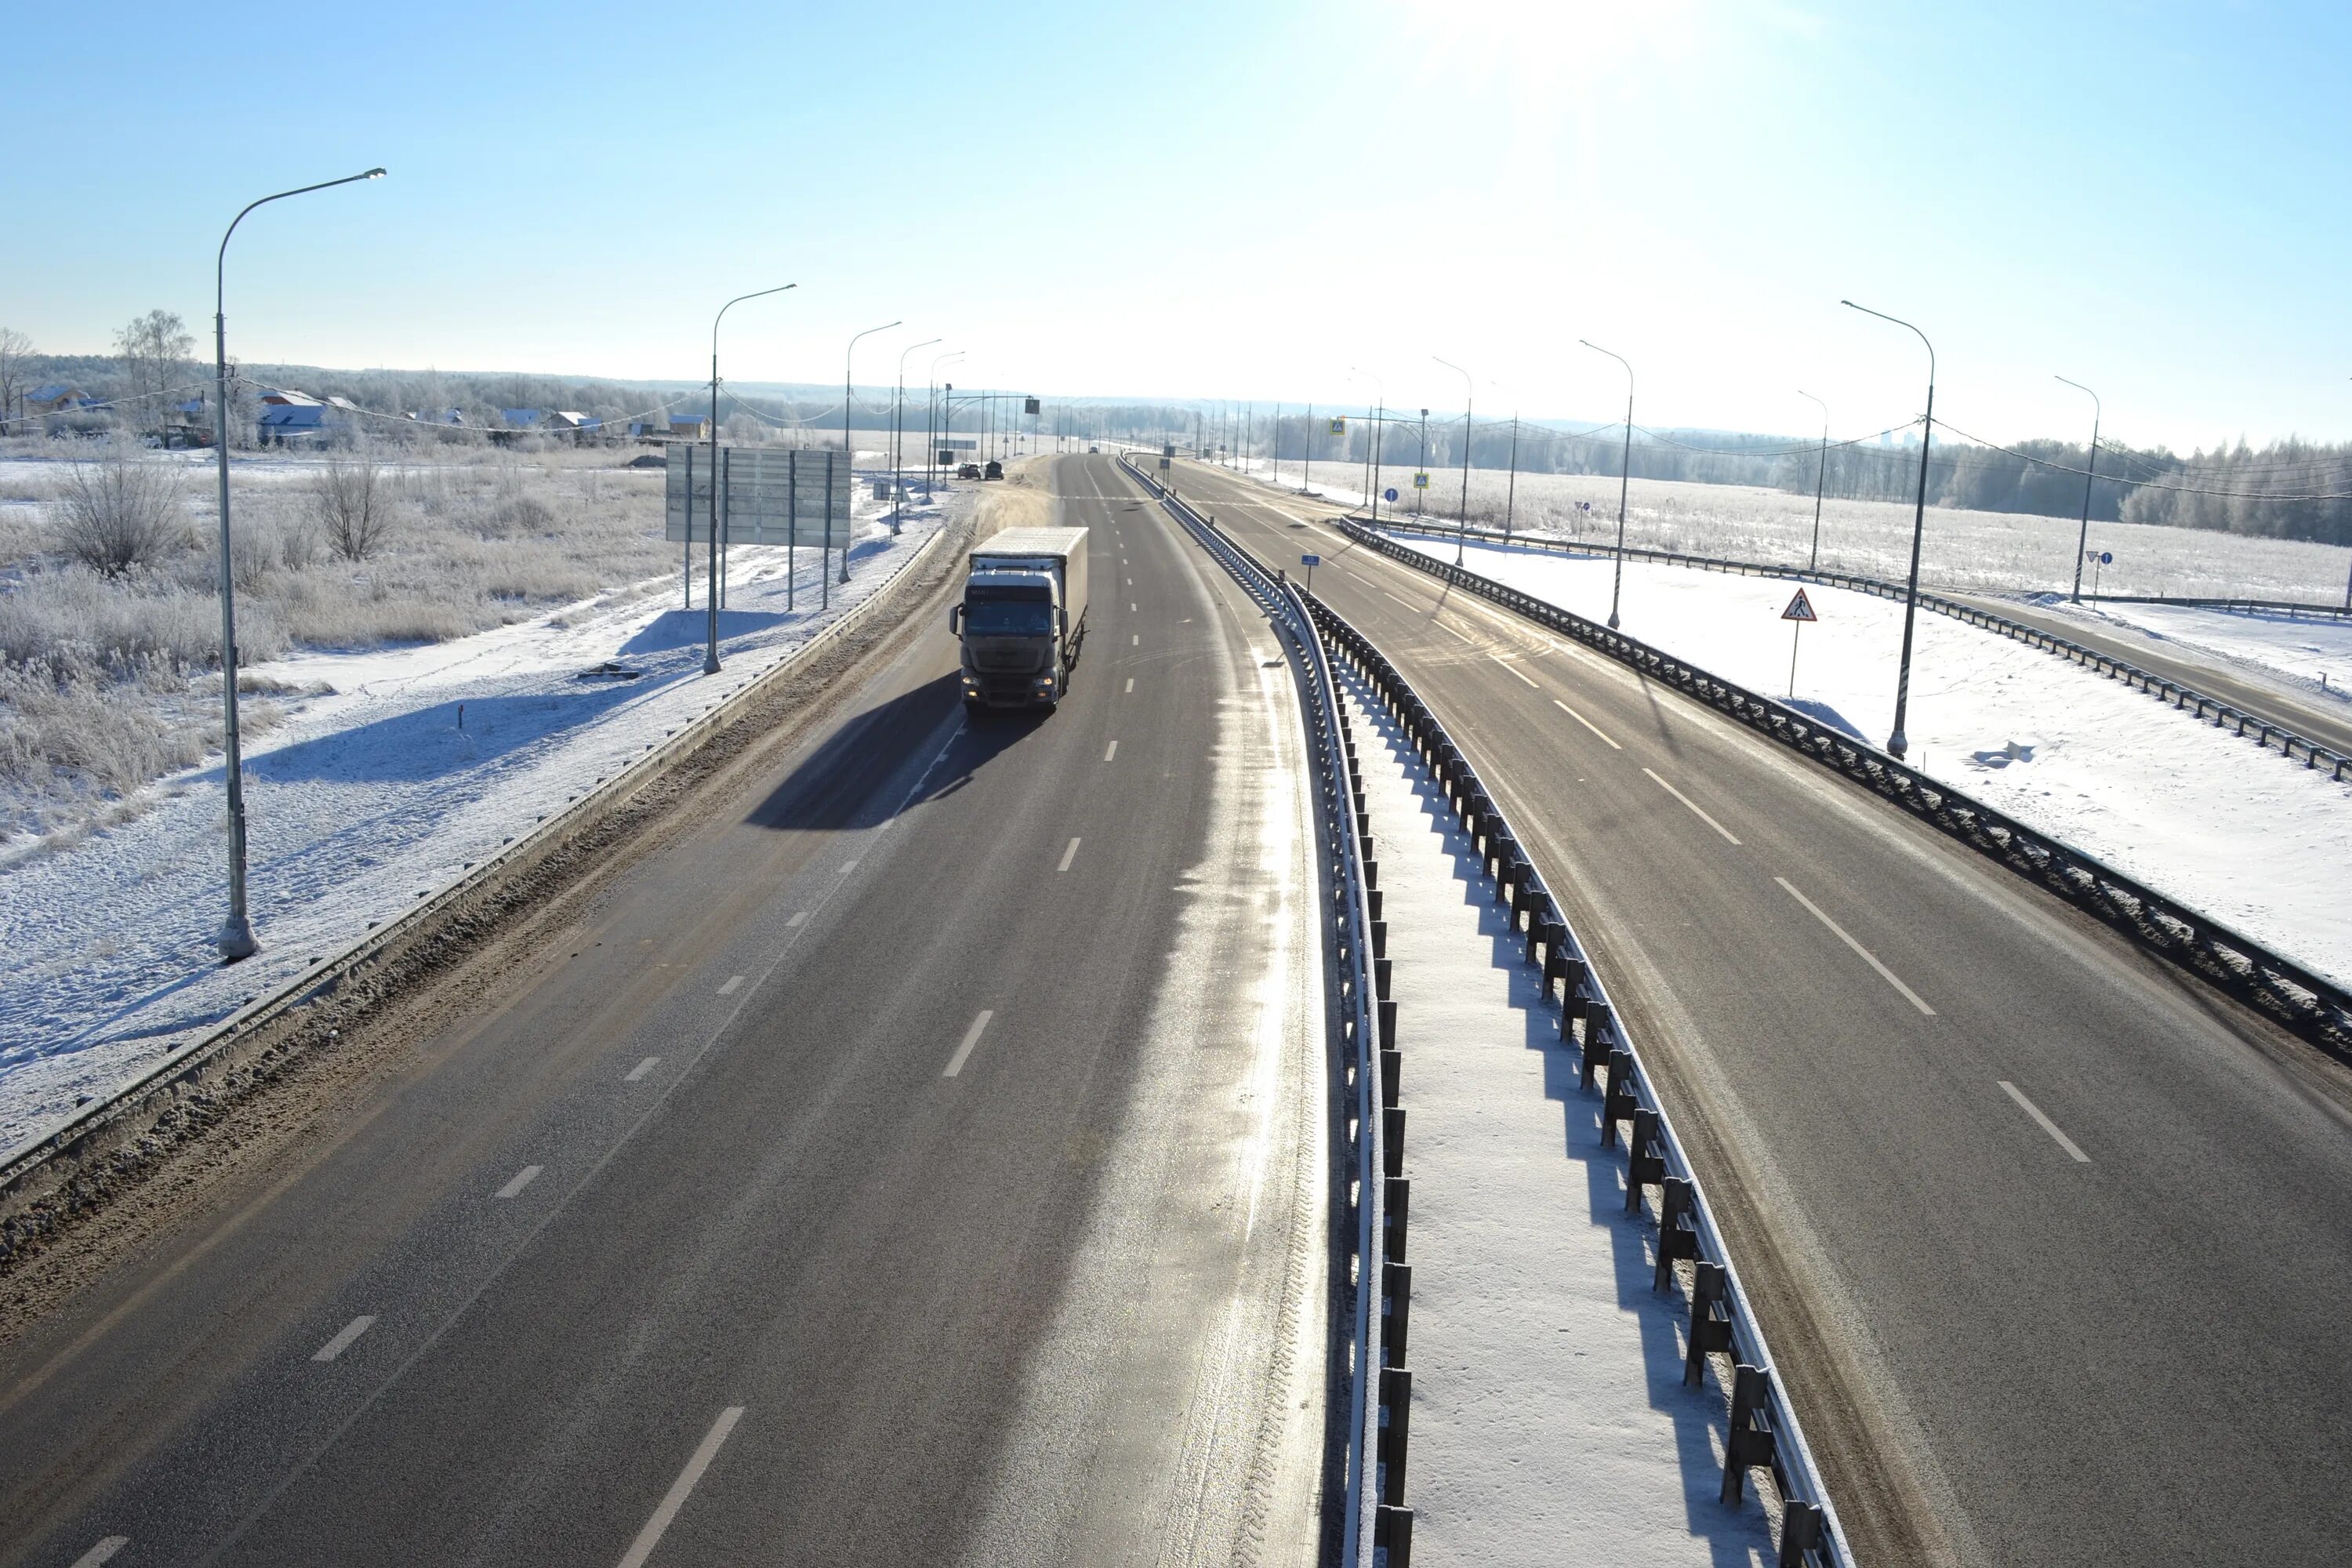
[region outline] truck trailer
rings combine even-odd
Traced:
[[[1084,632],[1088,602],[1086,528],[1029,528],[1007,529],[969,552],[964,600],[951,608],[950,628],[961,641],[962,699],[968,710],[1041,707],[1052,710],[1065,694]]]

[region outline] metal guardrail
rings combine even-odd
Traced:
[[[2032,646],[2142,690],[2190,716],[2209,720],[2311,769],[2326,768],[2336,781],[2352,775],[2352,757],[2274,722],[2094,647],[1945,595],[1923,591],[1917,599],[1921,606]],[[1625,556],[1733,574],[1782,578],[1832,585],[1884,598],[1902,600],[1909,592],[1906,584],[1856,574],[1627,546]],[[1466,531],[1468,538],[1559,553],[1614,553],[1614,546],[1586,546],[1549,536],[1473,528]],[[1465,535],[1465,531],[1391,522],[1382,523],[1381,531],[1450,541]],[[2258,602],[2145,599],[2131,601],[2236,608]]]
[[[254,1032],[310,1000],[331,994],[357,971],[502,876],[510,867],[578,828],[583,817],[635,787],[649,773],[725,722],[739,710],[862,622],[894,584],[927,558],[949,531],[944,526],[889,573],[862,601],[772,666],[752,676],[725,698],[581,792],[527,833],[516,836],[446,887],[310,965],[275,990],[254,999],[206,1034],[171,1053],[136,1077],[11,1152],[0,1169],[0,1202],[12,1197],[55,1161],[84,1152],[114,1125],[159,1102],[177,1099]],[[16,1240],[13,1217],[0,1232],[0,1259],[8,1257]]]
[[[1411,685],[1369,639],[1318,599],[1307,600],[1320,634],[1389,710],[1444,791],[1451,810],[1475,848],[1496,902],[1507,906],[1512,933],[1525,936],[1527,962],[1540,965],[1544,997],[1559,983],[1559,1037],[1580,1056],[1580,1087],[1602,1089],[1600,1142],[1612,1149],[1626,1128],[1627,1214],[1649,1214],[1650,1194],[1656,1194],[1654,1290],[1679,1289],[1688,1304],[1684,1384],[1698,1385],[1717,1356],[1732,1402],[1720,1500],[1736,1506],[1750,1468],[1769,1470],[1781,1502],[1780,1568],[1831,1568],[1854,1562],[1838,1518],[1706,1196],[1648,1069],[1587,948],[1523,849],[1522,841],[1462,750]]]
[[[1340,520],[1341,531],[1357,542],[1486,598],[1656,679],[1847,776],[2038,884],[2231,995],[2238,997],[2341,1058],[2352,1061],[2352,994],[2267,947],[2109,867],[2095,858],[1935,780],[1843,731],[1617,631],[1465,569],[1452,566],[1349,520]]]
[[[1404,1210],[1395,1168],[1401,1151],[1385,1115],[1374,1115],[1374,1016],[1383,1064],[1392,1058],[1396,1008],[1390,998],[1364,796],[1356,778],[1354,743],[1325,649],[1297,586],[1265,568],[1255,558],[1122,452],[1119,463],[1268,610],[1270,621],[1289,645],[1307,689],[1306,714],[1315,770],[1323,876],[1331,900],[1335,979],[1354,1172],[1350,1237],[1353,1285],[1348,1356],[1349,1408],[1339,1561],[1352,1568],[1410,1568],[1412,1511],[1402,1505],[1405,1413],[1409,1406],[1409,1374],[1388,1363],[1388,1331],[1403,1323],[1403,1295],[1387,1302],[1383,1288],[1398,1283],[1390,1253],[1402,1255]],[[1383,1105],[1394,1106],[1392,1073],[1382,1082]],[[1377,1300],[1382,1338],[1376,1347],[1372,1333]]]

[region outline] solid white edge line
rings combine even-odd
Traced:
[[[625,1078],[625,1082],[635,1082],[640,1080],[652,1071],[661,1059],[658,1056],[648,1056],[641,1060]]]
[[[1678,801],[1733,846],[1739,846],[1741,841],[1707,813],[1653,770],[1644,765],[1643,770]]]
[[[333,1362],[342,1352],[367,1331],[377,1320],[375,1315],[361,1315],[347,1325],[316,1352],[310,1359],[315,1363]]]
[[[1553,698],[1554,704],[1613,749],[1622,750],[1622,746],[1581,714],[1560,700]]]
[[[746,975],[737,974],[732,976],[719,988],[718,994],[722,995],[730,994],[743,984]]]
[[[619,1568],[642,1568],[746,1409],[742,1406],[729,1406],[722,1411],[619,1563]]]
[[[1490,653],[1488,657],[1530,687],[1539,689],[1539,683],[1521,672],[1504,656]]]
[[[1068,845],[1057,866],[1057,872],[1066,872],[1069,868],[1081,842],[1080,837],[1073,837],[1069,841]]]
[[[1923,1016],[1935,1016],[1935,1011],[1900,979],[1880,960],[1784,878],[1776,876],[1774,879],[1820,921],[1822,924],[1865,961],[1892,986],[1903,994]]]
[[[123,1547],[129,1544],[130,1537],[116,1535],[102,1538],[74,1562],[71,1568],[99,1568],[109,1561]]]
[[[1999,1085],[2011,1098],[2078,1163],[2092,1163],[2090,1157],[2063,1132],[2046,1114],[2012,1083],[2007,1080],[1997,1080]]]
[[[983,1009],[977,1016],[966,1032],[959,1047],[944,1069],[942,1076],[950,1079],[958,1076],[992,1017],[992,1009]]]
[[[520,1194],[542,1171],[543,1167],[536,1163],[525,1166],[494,1194],[499,1199],[510,1199]]]

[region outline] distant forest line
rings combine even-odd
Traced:
[[[2352,545],[2352,447],[2289,438],[2259,447],[2240,444],[2186,456],[2101,441],[2088,496],[2093,518]],[[1022,416],[1018,401],[968,402],[969,388],[958,390],[946,428],[967,434],[994,424],[1087,438],[1176,442],[1182,449],[1237,447],[1253,455],[1362,465],[1376,435],[1359,409],[1308,413],[1301,405],[1261,405],[1244,416],[1200,404],[1045,400],[1040,416]],[[247,364],[237,370],[249,382],[339,397],[385,416],[459,409],[470,426],[495,426],[502,407],[565,408],[614,423],[667,406],[685,417],[706,411],[708,395],[627,381],[499,373],[377,370]],[[1637,430],[1629,455],[1634,478],[1762,487],[1809,495],[1817,480],[1829,497],[1902,501],[1917,493],[1916,429],[1896,439],[1828,446],[1793,437]],[[2090,451],[2081,442],[2024,440],[2008,451],[1964,440],[1938,426],[1927,468],[1927,501],[1942,507],[2063,517],[2081,515]],[[1509,422],[1479,420],[1470,444],[1473,467],[1614,477],[1623,460],[1622,427],[1578,430],[1530,420],[1519,424],[1516,451]],[[17,387],[66,383],[98,399],[128,398],[160,384],[194,388],[210,402],[210,367],[191,361],[164,374],[115,356],[23,354],[12,368]],[[821,441],[839,418],[839,395],[737,394],[730,386],[722,396],[722,426],[732,439],[761,428]],[[1462,422],[1388,416],[1377,435],[1386,467],[1457,468],[1462,460]],[[892,388],[861,384],[856,390],[860,428],[887,422]],[[908,387],[907,421],[919,429],[925,389]]]

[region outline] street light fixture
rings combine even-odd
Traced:
[[[714,317],[712,338],[709,426],[708,436],[709,501],[709,505],[707,638],[704,675],[719,674],[721,666],[719,655],[719,569],[720,529],[719,508],[720,489],[718,452],[719,416],[718,399],[719,383],[718,355],[719,324],[734,303],[796,289],[796,282],[740,295],[724,303]],[[690,552],[690,493],[687,548]]]
[[[1627,498],[1630,481],[1630,440],[1633,416],[1634,376],[1630,363],[1620,355],[1580,339],[1581,345],[1616,360],[1624,367],[1628,377],[1628,399],[1622,455],[1621,462],[1621,499],[1611,613],[1607,624],[1613,630],[1621,625],[1619,610],[1624,555]]]
[[[852,423],[854,409],[854,395],[852,388],[852,371],[855,345],[863,337],[899,326],[903,322],[896,321],[854,334],[845,351],[845,433],[844,463],[853,491],[855,487]],[[840,566],[839,583],[845,584],[850,581],[849,566],[851,519],[844,518],[844,541]],[[828,552],[830,548],[830,520],[828,516]]]
[[[1469,373],[1439,356],[1432,355],[1433,360],[1463,375],[1465,384],[1465,414],[1461,495],[1457,519],[1457,568],[1464,564],[1466,543],[1466,504],[1470,463],[1470,445],[1473,428],[1475,385]]]
[[[2100,425],[2103,409],[2099,397],[2091,388],[2057,374],[2054,379],[2083,391],[2093,398],[2095,408],[2094,426],[2086,468],[2084,506],[2074,567],[2073,603],[2081,603],[2081,579],[2087,549],[2087,525],[2090,512]]]
[[[386,170],[379,166],[360,174],[278,193],[254,201],[240,211],[224,234],[216,257],[216,444],[218,465],[218,520],[220,541],[221,658],[224,688],[225,771],[229,837],[229,910],[215,942],[225,963],[234,963],[252,955],[259,948],[248,915],[247,891],[247,826],[241,773],[241,749],[237,692],[237,665],[233,591],[229,468],[229,428],[225,314],[225,259],[227,244],[244,217],[260,205],[303,194],[383,177]]]
[[[903,487],[903,405],[905,392],[905,369],[907,355],[916,349],[934,345],[944,339],[936,337],[902,349],[894,400],[892,468],[893,505],[892,515],[892,529],[894,535],[901,531],[900,514]]]
[[[1798,389],[1798,395],[1815,402],[1822,408],[1824,420],[1817,474],[1816,514],[1813,524],[1811,547],[1808,570],[1818,570],[1818,550],[1825,479],[1826,452],[1830,421],[1830,411],[1824,400],[1801,389]]]
[[[1378,374],[1351,366],[1349,374],[1370,378],[1375,384],[1376,400],[1367,447],[1366,465],[1367,480],[1366,492],[1371,524],[1377,528],[1379,518],[1380,451],[1384,423],[1385,401],[1384,383]]]
[[[1932,432],[1933,400],[1936,365],[1932,343],[1916,325],[1843,300],[1842,304],[1912,331],[1927,349],[1930,363],[1915,515],[1915,524],[1893,728],[1886,750],[1898,761],[1906,754],[1907,743],[1905,729],[1924,527],[1924,502]]]
[[[1518,442],[1520,419],[1517,395],[1490,377],[1488,384],[1499,394],[1510,397],[1514,406],[1511,426],[1511,437],[1507,461],[1507,499],[1505,542],[1507,548],[1510,541],[1515,515],[1516,466],[1516,454]]]

